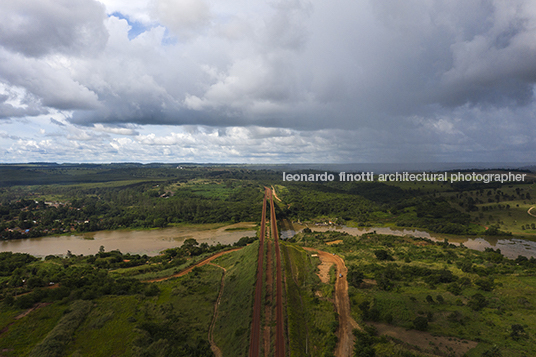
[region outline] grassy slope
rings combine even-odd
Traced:
[[[336,317],[334,313],[334,305],[329,299],[332,295],[325,295],[321,298],[317,297],[317,292],[333,292],[332,288],[324,289],[331,285],[321,283],[316,273],[319,262],[318,258],[313,258],[301,248],[292,244],[282,244],[281,248],[286,286],[286,298],[288,322],[289,346],[291,356],[329,356],[335,346]]]
[[[216,344],[221,350],[224,356],[246,356],[249,348],[249,339],[251,324],[258,252],[258,240],[256,242],[238,251],[224,255],[213,261],[215,263],[227,269],[224,282],[224,290],[219,307],[217,320],[214,329],[214,339]]]
[[[0,350],[4,356],[17,357],[27,356],[36,344],[43,340],[46,336],[56,325],[69,305],[61,305],[55,304],[38,309],[26,317],[15,321],[11,320],[11,318],[23,312],[22,310],[13,310],[7,309],[3,306],[1,316],[10,316],[10,319],[3,319],[5,320],[13,322],[1,336],[0,341]]]
[[[212,318],[214,304],[217,296],[222,272],[219,268],[208,265],[197,269],[188,275],[156,284],[160,291],[157,296],[149,297],[144,295],[106,296],[94,300],[91,310],[83,320],[79,327],[70,332],[73,336],[72,341],[65,346],[66,356],[98,356],[107,357],[115,355],[129,356],[133,355],[133,346],[143,341],[143,335],[139,329],[140,324],[147,321],[163,324],[170,322],[176,325],[174,328],[188,331],[189,342],[198,339],[207,339],[209,325]],[[0,349],[7,349],[1,354],[7,356],[25,356],[53,330],[60,323],[65,311],[69,311],[71,304],[56,302],[32,312],[20,320],[14,320],[14,317],[24,311],[3,309],[0,315],[1,327],[12,323],[0,338]]]

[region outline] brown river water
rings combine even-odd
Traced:
[[[88,255],[97,253],[101,245],[108,251],[119,249],[122,253],[156,255],[163,250],[181,246],[184,241],[189,238],[195,238],[199,243],[216,244],[232,244],[245,236],[256,236],[255,223],[239,223],[232,225],[215,228],[213,225],[186,227],[174,227],[155,230],[130,230],[104,231],[64,236],[55,236],[5,241],[0,242],[0,252],[8,251],[26,253],[36,256],[43,257],[47,255],[66,255],[68,250],[77,255],[81,254]],[[536,242],[515,238],[479,237],[460,237],[448,237],[449,242],[458,245],[462,243],[469,248],[482,251],[486,248],[500,249],[503,255],[512,259],[520,255],[528,257],[536,257]],[[407,235],[439,241],[443,241],[443,237],[433,235],[424,231],[405,229],[398,230],[385,227],[358,228],[342,226],[323,226],[309,225],[310,229],[317,232],[334,231],[344,232],[356,236],[373,232],[401,236]],[[287,239],[303,229],[305,225],[293,224],[293,229],[282,229],[281,234],[282,239]],[[228,230],[226,229],[240,228],[246,230]]]
[[[448,237],[448,242],[457,245],[461,243],[468,248],[482,251],[486,248],[500,249],[503,255],[511,259],[515,259],[520,255],[528,257],[536,257],[536,242],[517,238],[477,237],[456,236],[454,237]],[[360,236],[366,233],[370,233],[375,232],[379,234],[384,234],[400,236],[408,235],[420,238],[427,238],[436,241],[443,241],[444,237],[436,236],[424,231],[405,229],[398,230],[385,227],[358,228],[342,226],[326,226],[308,225],[312,231],[320,232],[333,231],[345,232],[351,235]],[[292,237],[297,232],[301,231],[306,226],[294,223],[293,230],[282,230],[281,235],[284,239]]]
[[[0,252],[8,251],[26,253],[40,257],[48,255],[66,255],[68,250],[74,255],[91,255],[99,252],[100,246],[104,246],[105,251],[119,250],[123,253],[157,255],[163,250],[181,246],[185,239],[194,238],[199,244],[204,243],[211,245],[219,243],[224,244],[231,244],[246,236],[256,236],[255,223],[240,223],[213,229],[214,225],[186,227],[174,227],[155,230],[129,230],[103,231],[65,236],[53,236],[38,238],[12,240],[0,242]],[[240,227],[241,230],[233,230]]]

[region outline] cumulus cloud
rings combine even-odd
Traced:
[[[26,56],[37,57],[52,53],[81,54],[89,54],[99,50],[105,45],[107,34],[103,25],[103,19],[105,15],[104,6],[99,2],[92,0],[26,0],[24,1],[1,1],[0,6],[0,44],[7,49],[18,52]]]
[[[152,12],[154,16],[161,23],[171,30],[175,34],[186,37],[193,36],[197,31],[204,30],[210,23],[212,17],[209,6],[204,0],[155,0],[153,3]]]

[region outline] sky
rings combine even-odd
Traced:
[[[186,162],[245,163],[536,162],[536,0],[265,0],[19,0],[0,2],[0,162]]]

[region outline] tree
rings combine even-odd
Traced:
[[[428,328],[428,319],[422,316],[419,316],[415,318],[413,322],[414,328],[421,331],[426,331]]]
[[[486,291],[492,291],[494,288],[494,278],[490,276],[491,277],[484,278],[480,278],[475,281],[475,285],[478,285],[481,290]]]
[[[513,324],[512,326],[511,324],[512,333],[511,331],[510,336],[516,341],[522,338],[524,339],[528,339],[528,333],[525,331],[523,326],[519,324]]]
[[[374,253],[376,255],[377,259],[382,261],[385,260],[390,260],[390,261],[394,260],[388,253],[386,250],[375,250]]]
[[[164,218],[160,217],[159,218],[155,218],[153,221],[153,226],[156,227],[164,228],[167,224],[167,223]]]
[[[184,249],[184,251],[188,252],[189,255],[196,255],[196,252],[197,254],[199,250],[197,246],[200,244],[193,238],[189,238],[184,241],[182,247],[180,248]]]
[[[348,282],[351,285],[357,288],[358,288],[363,281],[364,277],[364,273],[363,272],[359,270],[357,266],[350,266],[348,270],[347,276]]]
[[[478,311],[482,309],[488,305],[488,301],[486,299],[482,294],[478,293],[475,293],[469,300],[467,304],[467,305],[473,309],[473,310]]]

